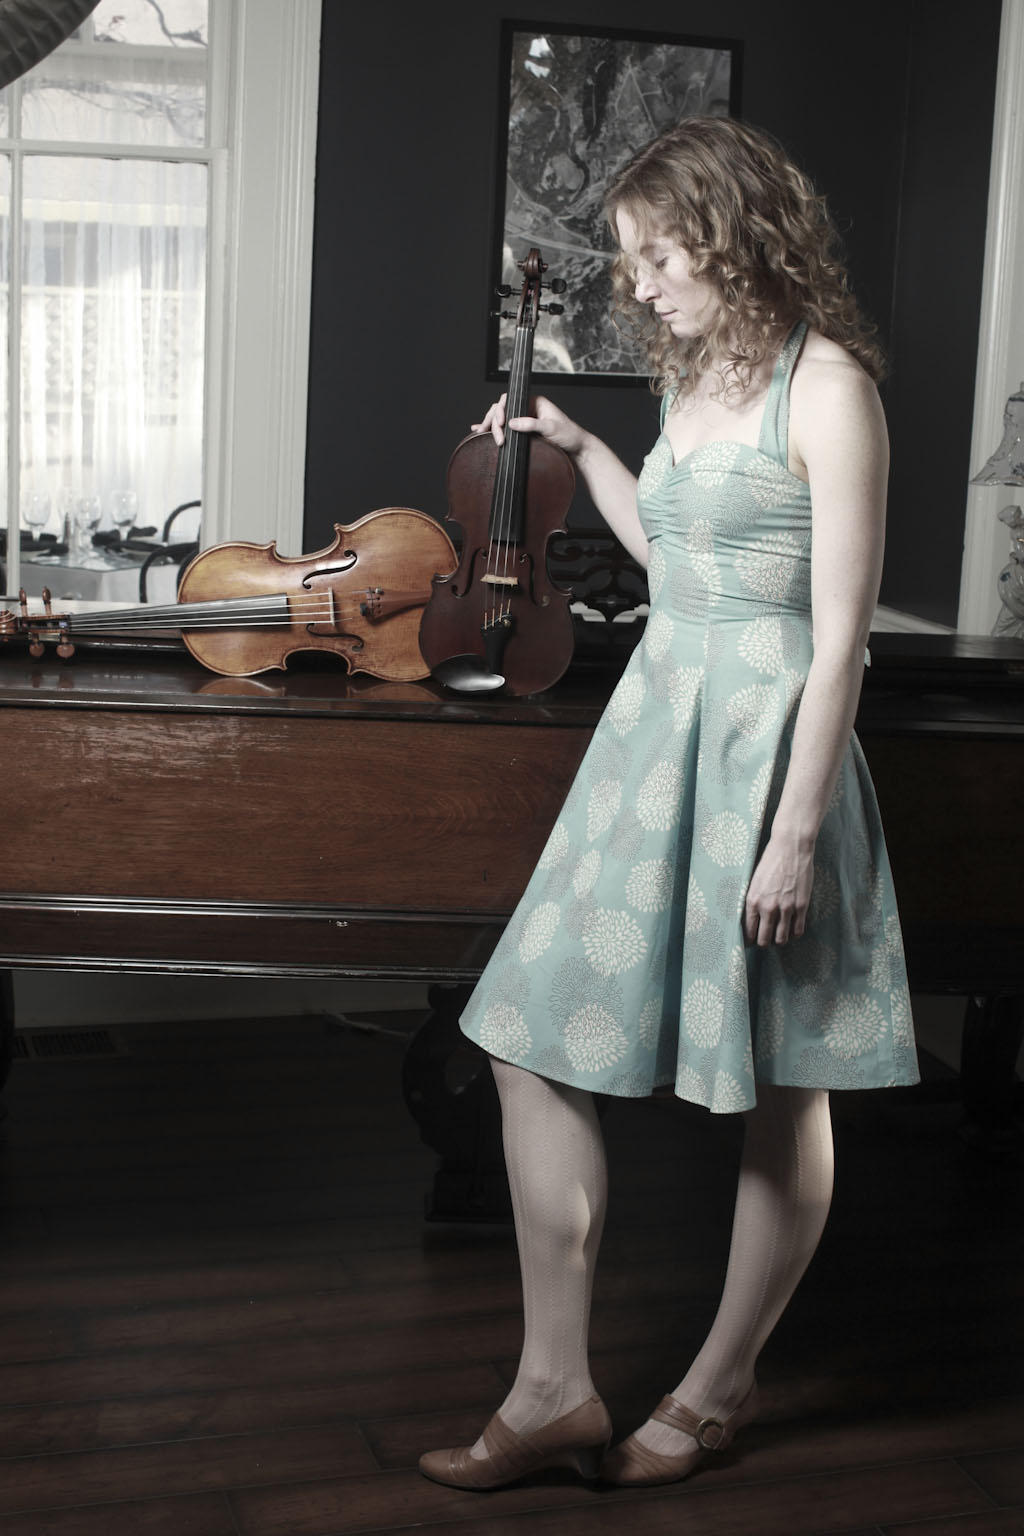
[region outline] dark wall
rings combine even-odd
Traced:
[[[524,13],[531,21],[580,20],[567,1],[516,8],[494,0],[466,0],[432,9],[400,3],[385,12],[324,0],[304,548],[327,544],[335,521],[349,522],[378,506],[410,505],[443,517],[448,454],[496,393],[485,367],[494,204],[500,21]],[[969,51],[950,5],[891,0],[859,4],[852,28],[845,10],[799,0],[691,0],[682,23],[676,0],[637,0],[628,19],[638,30],[734,37],[744,41],[742,116],[775,132],[826,192],[844,234],[855,288],[893,347],[893,375],[887,393],[893,448],[892,531],[882,600],[954,622],[958,586],[1000,0],[974,0]],[[656,403],[636,386],[569,384],[546,392],[603,437],[636,469],[656,432]],[[623,25],[620,0],[587,0],[586,25]],[[934,296],[945,287],[942,387],[936,390]],[[593,526],[598,516],[581,493],[572,521]],[[931,384],[926,420],[917,394],[925,379]],[[930,528],[927,558],[920,557],[924,517]],[[936,442],[942,444],[941,479],[934,469]]]
[[[909,52],[905,168],[900,205],[901,225],[891,327],[892,372],[885,394],[893,447],[884,598],[888,603],[951,625],[956,625],[968,479],[981,464],[969,464],[999,29],[999,4],[980,4],[971,7],[971,47],[965,48],[960,26],[949,20],[950,6],[916,6],[924,24],[913,27]],[[999,438],[1000,422],[992,422],[992,447]]]

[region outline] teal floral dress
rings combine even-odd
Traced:
[[[787,468],[789,385],[806,329],[799,325],[780,354],[768,393],[758,447],[717,440],[674,462],[668,438],[660,435],[639,476],[639,513],[649,541],[650,612],[644,634],[607,706],[534,873],[461,1019],[463,1031],[491,1054],[553,1080],[617,1096],[644,1096],[660,1084],[716,1113],[753,1107],[757,1082],[839,1089],[913,1083],[918,1076],[900,925],[876,800],[860,746],[852,736],[816,845],[814,882],[806,933],[785,945],[761,949],[745,944],[742,921],[747,886],[769,832],[789,761],[794,721],[812,655],[810,600],[811,512],[809,488]]]

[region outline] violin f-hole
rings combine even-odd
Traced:
[[[341,564],[319,567],[303,577],[302,586],[310,591],[312,581],[317,578],[330,577],[348,572],[358,559],[357,552],[350,550],[344,550],[341,555],[345,563]]]

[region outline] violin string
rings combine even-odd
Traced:
[[[82,634],[110,632],[124,629],[281,627],[289,624],[373,616],[362,613],[362,603],[351,601],[335,603],[325,594],[295,599],[275,598],[270,613],[266,602],[239,600],[213,604],[209,607],[188,604],[111,610],[102,612],[61,615],[30,614],[27,623],[42,629],[57,629],[65,618],[71,631]],[[423,605],[411,603],[409,608]]]
[[[524,324],[517,333],[517,344],[519,348],[518,391],[517,414],[525,413],[528,403],[528,385],[532,363],[534,324]],[[527,461],[531,444],[525,434],[517,434],[514,471],[515,475],[514,484],[521,485],[527,473]],[[516,510],[516,498],[510,496],[509,517],[510,522],[505,575],[515,574],[508,558],[516,556],[516,541],[512,535],[511,523]],[[511,612],[513,586],[503,587],[505,598],[503,616],[507,617]],[[523,511],[525,507],[525,487],[523,487],[523,500],[519,501],[519,510]],[[534,307],[533,318],[535,322],[536,312]]]
[[[330,603],[279,605],[268,613],[267,606],[242,604],[227,603],[208,608],[184,604],[151,610],[144,608],[114,610],[96,614],[73,614],[68,616],[72,628],[80,632],[117,628],[127,625],[134,627],[180,627],[186,622],[193,625],[216,626],[256,623],[287,623],[290,618],[329,617],[334,609]]]
[[[498,524],[498,547],[494,573],[506,579],[496,584],[492,599],[491,622],[507,618],[511,611],[511,589],[507,584],[507,578],[512,574],[514,545],[512,524],[514,515],[514,488],[518,484],[523,454],[522,433],[511,431],[506,433],[505,449],[499,460],[499,484],[496,496],[496,506],[501,509]],[[527,326],[517,326],[510,373],[507,417],[521,415],[526,405],[524,390],[528,330]]]
[[[518,434],[508,429],[498,459],[498,475],[495,490],[495,523],[489,555],[489,573],[498,576],[507,575],[507,542],[510,519],[510,493],[513,480],[514,458],[518,442]],[[506,420],[518,413],[520,358],[520,327],[517,326],[510,369],[507,402]],[[500,584],[495,584],[490,591],[488,621],[492,625],[497,622],[500,591]]]
[[[512,551],[514,547],[513,522],[515,511],[516,486],[520,483],[520,476],[522,472],[523,442],[523,434],[515,432],[511,456],[508,491],[502,575],[507,579],[512,573]],[[511,586],[503,585],[500,589],[500,615],[503,619],[507,617],[511,608]],[[520,411],[525,408],[525,402],[519,400],[518,407]]]
[[[528,401],[527,396],[532,348],[532,330],[527,324],[521,327],[519,371],[519,398],[517,402],[517,413],[522,414],[527,409]],[[521,485],[526,471],[526,461],[528,450],[528,441],[525,434],[517,434],[516,441],[513,486]],[[515,492],[510,489],[509,508],[509,537],[506,555],[505,575],[515,575],[508,558],[515,552],[515,540],[512,533],[511,523],[517,509]],[[504,589],[503,617],[508,617],[511,611],[511,585]]]
[[[514,432],[508,430],[499,457],[499,476],[496,491],[496,509],[495,528],[490,551],[490,573],[500,577],[506,574],[506,552],[509,517],[510,490],[513,478],[513,465],[517,436]],[[499,582],[490,587],[488,621],[492,626],[497,622],[502,589]]]

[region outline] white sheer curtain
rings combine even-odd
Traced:
[[[11,205],[11,156],[3,153],[0,157],[0,506],[4,509],[0,514],[0,528],[5,536],[11,520],[6,516],[10,406],[10,394],[8,385],[10,346],[9,321]],[[2,114],[3,97],[0,93],[0,118]],[[6,583],[1,583],[0,590],[6,590]]]
[[[23,185],[21,505],[31,491],[48,491],[57,510],[63,494],[100,496],[106,525],[114,492],[132,489],[138,495],[140,523],[159,526],[173,506],[201,494],[207,189],[205,165],[163,161],[25,156]]]
[[[138,495],[138,524],[160,527],[171,508],[202,495],[207,237],[210,159],[208,131],[208,0],[102,0],[77,34],[0,95],[0,294],[0,342],[20,341],[20,367],[13,379],[1,378],[5,417],[4,448],[10,468],[2,478],[8,527],[25,526],[24,508],[41,494],[52,499],[50,531],[61,532],[63,507],[82,495],[98,496],[109,527],[114,493],[129,490]]]

